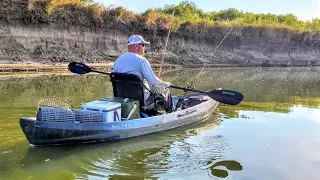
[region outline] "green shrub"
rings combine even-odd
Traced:
[[[242,27],[256,27],[285,28],[294,31],[320,31],[320,19],[314,19],[310,21],[300,21],[297,17],[292,14],[279,15],[269,14],[256,14],[248,12],[243,12],[233,8],[228,9],[215,12],[204,12],[197,7],[195,3],[188,1],[183,1],[177,5],[167,5],[162,8],[150,9],[141,14],[137,14],[122,7],[104,7],[98,4],[92,4],[93,0],[28,0],[28,6],[26,12],[22,18],[26,23],[47,23],[51,21],[64,24],[70,24],[91,27],[120,28],[129,32],[144,28],[151,28],[157,27],[161,30],[165,31],[171,27],[172,32],[180,30],[187,32],[193,32],[198,35],[202,36],[206,36],[206,32],[212,33],[212,29],[218,26],[225,26],[229,27],[233,26]]]

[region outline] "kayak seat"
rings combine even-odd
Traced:
[[[148,89],[144,84],[142,79],[138,76],[133,74],[117,73],[113,72],[110,76],[110,81],[112,82],[113,90],[113,95],[117,97],[133,99],[141,101],[140,102],[140,109],[143,110],[150,109],[150,107],[154,108],[155,101],[149,102],[147,104],[144,98],[144,88]],[[155,94],[150,91],[150,96],[156,97]],[[155,100],[158,98],[154,98]]]

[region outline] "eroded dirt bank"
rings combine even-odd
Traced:
[[[99,27],[95,26],[81,26],[73,24],[64,23],[60,24],[56,22],[50,21],[43,23],[29,24],[22,20],[28,6],[28,1],[6,0],[0,3],[0,66],[7,64],[24,63],[22,64],[39,63],[44,64],[67,63],[73,61],[77,61],[93,63],[111,63],[120,55],[126,51],[127,38],[132,34],[140,34],[144,36],[146,40],[150,41],[151,45],[148,49],[147,57],[154,66],[162,61],[163,51],[168,30],[152,24],[147,25],[140,22],[129,22],[111,21],[115,25],[105,24]],[[216,26],[210,29],[200,26],[194,27],[192,31],[186,27],[182,27],[170,35],[169,41],[165,55],[165,63],[191,67],[201,66],[203,64],[210,66],[297,66],[316,66],[320,65],[320,33],[308,32],[301,33],[296,31],[280,28],[246,27],[232,27],[232,31],[226,36],[231,27]],[[226,35],[225,39],[217,49],[219,44]]]

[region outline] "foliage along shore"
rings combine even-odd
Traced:
[[[146,25],[155,25],[161,29],[168,29],[171,25],[172,31],[180,31],[186,29],[196,33],[200,28],[208,30],[217,26],[232,26],[278,28],[285,28],[294,31],[304,32],[313,31],[320,31],[320,19],[315,18],[310,21],[302,21],[292,14],[277,15],[269,13],[267,14],[258,14],[240,11],[233,8],[219,11],[205,12],[197,7],[195,3],[188,1],[184,1],[177,5],[167,5],[162,8],[149,9],[140,14],[131,11],[122,7],[113,6],[105,7],[96,3],[92,4],[90,0],[21,0],[20,7],[21,19],[27,24],[44,24],[53,22],[66,25],[77,25],[89,27],[108,28],[121,28],[124,26],[130,29],[136,27],[142,27]],[[4,10],[10,6],[9,0],[4,0],[0,9]],[[8,1],[6,5],[3,4]]]

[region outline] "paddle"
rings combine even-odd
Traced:
[[[240,92],[228,90],[219,90],[205,91],[197,90],[189,88],[185,88],[171,85],[170,88],[180,89],[182,90],[196,92],[202,93],[206,94],[213,99],[219,102],[230,105],[236,105],[240,103],[243,99],[244,96]]]
[[[230,105],[236,105],[240,103],[243,99],[244,95],[240,93],[235,91],[227,90],[215,90],[206,92],[206,91],[197,90],[189,88],[185,88],[171,85],[170,88],[180,89],[182,90],[196,92],[202,93],[206,94],[213,99],[219,102]],[[110,75],[112,73],[103,72],[95,70],[84,64],[83,63],[71,62],[68,66],[69,70],[74,73],[81,74],[86,74],[92,72],[93,72]]]
[[[103,72],[95,70],[88,66],[82,63],[74,62],[70,62],[72,63],[69,63],[68,67],[71,72],[78,74],[86,74],[90,72],[94,72],[104,74],[110,75],[112,73]]]

